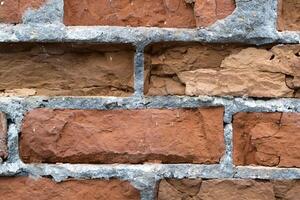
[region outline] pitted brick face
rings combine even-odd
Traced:
[[[47,0],[1,0],[0,5],[0,22],[3,23],[21,23],[24,12],[28,10],[29,9],[37,9],[41,7],[46,1]]]
[[[166,109],[122,110],[99,111],[93,110],[60,110],[38,109],[29,112],[25,117],[22,128],[20,142],[20,152],[22,160],[27,163],[55,163],[59,162],[68,163],[131,163],[135,164],[148,162],[171,163],[204,163],[209,164],[218,163],[224,154],[224,150],[223,115],[224,109],[220,107],[215,108],[181,109],[170,110]]]
[[[159,185],[158,190],[158,200],[180,200],[184,199],[191,200],[197,199],[206,200],[220,200],[220,198],[226,200],[234,200],[238,199],[249,200],[273,200],[277,199],[292,200],[297,200],[300,195],[300,181],[267,181],[243,180],[239,179],[231,180],[221,180],[223,179],[215,180],[187,179],[179,180],[169,179],[167,180],[162,180]]]
[[[196,20],[197,27],[205,27],[209,26],[213,24],[217,21],[225,18],[230,15],[234,11],[235,7],[235,0],[195,0],[194,13]]]
[[[234,165],[256,165],[267,166],[290,167],[300,167],[300,147],[299,143],[300,139],[300,113],[239,113],[234,116],[233,127],[233,135],[234,133],[233,141],[234,147],[233,151],[234,157]]]
[[[38,43],[30,43],[8,44],[4,43],[0,45],[0,96],[130,96],[133,92],[134,56],[134,49],[126,45],[102,44],[86,44],[66,43],[62,44]]]
[[[1,199],[10,200],[63,200],[80,200],[84,199],[93,200],[105,199],[110,200],[140,200],[140,196],[139,191],[132,186],[129,182],[117,180],[68,180],[63,182],[57,183],[49,179],[44,178],[34,179],[26,177],[0,177],[0,193]]]
[[[300,0],[0,0],[0,200],[184,200],[300,200],[300,31]]]
[[[235,8],[235,4],[234,0],[197,0],[193,1],[185,0],[154,0],[150,1],[140,0],[131,0],[133,1],[125,0],[65,0],[64,11],[65,9],[64,23],[67,25],[99,25],[122,26],[132,26],[136,27],[139,26],[162,27],[187,28],[199,27],[212,25],[214,23],[218,20],[223,19],[231,14]]]
[[[278,45],[268,49],[261,47],[243,46],[239,45],[227,44],[171,43],[165,44],[157,44],[150,46],[146,52],[145,61],[145,93],[150,96],[173,95],[206,96],[239,96],[262,97],[300,97],[300,45]]]
[[[281,31],[300,31],[300,1],[298,0],[278,0],[278,29]]]

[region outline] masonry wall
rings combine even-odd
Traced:
[[[219,199],[296,200],[300,197],[300,12],[300,0],[259,0],[253,1],[235,0],[106,0],[2,0],[0,6],[0,199],[16,200],[25,199],[109,199],[124,200],[131,199],[153,200],[192,199],[215,200]]]

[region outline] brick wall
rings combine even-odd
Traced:
[[[2,0],[0,6],[0,200],[63,199],[170,200],[174,199],[233,200],[239,199],[252,200],[299,200],[300,194],[300,2],[296,0],[259,0],[253,1],[231,0],[22,0]]]

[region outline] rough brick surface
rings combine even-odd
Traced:
[[[0,113],[0,162],[1,164],[1,159],[3,160],[7,158],[8,154],[7,145],[7,121],[5,113],[1,112]]]
[[[37,9],[45,3],[45,0],[1,0],[0,9],[0,22],[3,23],[20,23],[22,19],[22,16],[26,10],[31,9]]]
[[[300,200],[300,135],[300,31],[299,0],[0,0],[0,199],[16,200],[106,199],[173,200]],[[256,112],[251,115],[243,112]]]
[[[300,49],[300,45],[281,45],[275,46],[269,50],[263,48],[245,47],[233,45],[188,44],[173,44],[169,45],[155,45],[147,51],[147,55],[145,60],[145,91],[147,95],[185,95],[196,96],[200,95],[219,96],[227,95],[234,96],[269,97],[299,97],[300,79],[299,80],[300,59],[299,55]]]
[[[198,109],[187,109],[165,110],[154,109],[140,110],[91,111],[83,110],[60,110],[38,109],[29,112],[25,117],[21,133],[20,146],[20,153],[23,161],[27,163],[36,162],[54,163],[58,162],[77,163],[136,163],[151,162],[174,163],[218,163],[224,152],[223,125],[223,108],[200,108]]]
[[[233,127],[234,139],[233,137],[234,149],[234,164],[239,165],[260,165],[267,166],[290,167],[300,167],[300,147],[299,143],[300,139],[300,126],[299,122],[300,118],[300,113],[239,113],[234,116]]]
[[[282,31],[288,30],[291,31],[300,31],[300,1],[298,0],[278,0],[278,29]]]
[[[64,11],[65,9],[64,23],[67,25],[86,25],[137,26],[147,26],[189,28],[197,26],[208,26],[212,24],[216,21],[224,18],[231,14],[235,8],[235,4],[234,0],[212,0],[214,1],[200,0],[191,1],[185,0],[152,0],[154,1],[136,0],[131,1],[125,0],[65,0]]]
[[[235,7],[235,1],[233,0],[195,0],[194,12],[196,19],[196,23],[198,27],[205,27],[211,25],[217,21],[218,20],[226,18],[229,15],[234,11]]]
[[[95,200],[103,199],[116,200],[140,200],[140,195],[137,189],[136,189],[126,181],[112,180],[71,180],[59,183],[55,183],[55,182],[45,178],[41,178],[36,180],[30,178],[24,177],[14,177],[8,178],[0,177],[0,193],[1,199],[10,200],[55,200],[80,200],[84,199]]]
[[[5,96],[12,96],[16,95],[21,96],[39,95],[52,96],[129,96],[133,91],[133,65],[134,51],[127,46],[107,45],[59,44],[20,44],[2,44],[0,52],[0,95]]]
[[[231,200],[241,199],[246,200],[273,200],[277,199],[288,200],[297,200],[300,195],[300,181],[266,181],[244,180],[190,180],[187,179],[183,180],[162,180],[159,185],[158,192],[158,200],[180,200],[184,199],[191,200],[195,199],[208,200],[220,200],[218,199]]]

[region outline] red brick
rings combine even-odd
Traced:
[[[0,180],[0,195],[1,199],[10,200],[63,200],[80,200],[84,199],[93,200],[105,199],[114,200],[140,200],[140,195],[137,189],[136,189],[129,183],[125,181],[113,180],[71,180],[63,182],[57,183],[46,178],[42,178],[35,180],[30,178],[24,177],[5,177],[7,178],[1,177]]]
[[[291,31],[299,31],[300,29],[300,1],[298,0],[278,0],[278,29],[281,31],[286,31],[284,30]]]
[[[151,0],[153,1],[135,0],[131,1],[125,0],[65,0],[64,10],[65,9],[64,23],[67,25],[99,25],[122,26],[146,26],[165,27],[188,28],[199,26],[208,26],[212,24],[216,21],[224,18],[231,14],[235,8],[235,4],[234,0],[215,0],[211,1],[203,0],[196,0],[194,4],[187,0]]]
[[[196,19],[196,23],[198,27],[205,27],[211,25],[217,21],[218,20],[225,18],[230,15],[234,11],[235,7],[235,1],[233,0],[196,0],[194,10]]]
[[[0,22],[3,23],[20,23],[22,20],[22,16],[27,9],[37,9],[44,4],[45,0],[1,0],[0,9]]]
[[[233,137],[234,151],[233,150],[234,158],[234,165],[258,165],[267,166],[290,167],[300,167],[300,143],[299,145],[300,137],[300,113],[239,113],[234,116],[233,127],[234,139]]]
[[[226,200],[235,200],[239,199],[248,200],[270,200],[274,199],[295,200],[299,199],[300,193],[300,181],[267,181],[245,180],[241,180],[237,179],[233,180],[200,180],[202,179],[194,180],[189,179],[179,180],[174,180],[162,180],[159,185],[158,192],[158,200],[180,200],[184,199],[219,200],[221,199]]]
[[[174,110],[162,109],[126,110],[101,111],[91,110],[60,110],[38,109],[28,112],[25,117],[22,128],[20,142],[20,152],[22,160],[27,163],[54,163],[58,162],[69,163],[139,163],[150,162],[173,163],[208,163],[206,164],[218,163],[224,152],[223,125],[223,108],[175,109]]]
[[[238,96],[261,97],[300,97],[300,59],[299,55],[300,51],[300,45],[279,45],[269,48],[227,44],[187,43],[160,43],[149,46],[146,50],[145,61],[145,94],[151,96],[174,95],[205,96]]]
[[[0,96],[95,96],[128,96],[133,93],[134,55],[134,49],[127,45],[105,44],[86,44],[66,43],[62,44],[54,43],[21,43],[9,44],[4,43],[0,45]]]

